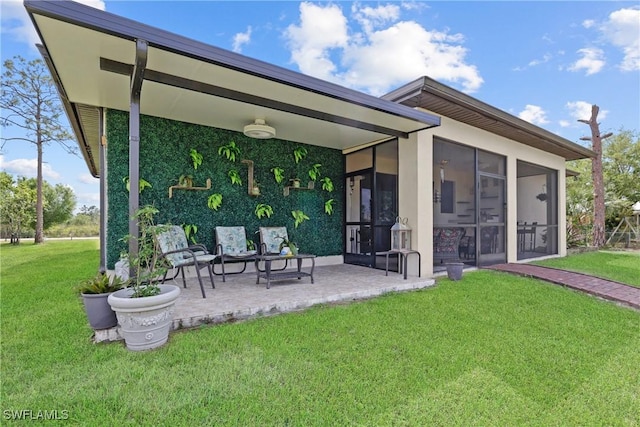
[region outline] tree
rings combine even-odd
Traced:
[[[24,135],[18,137],[2,138],[2,147],[8,141],[21,141],[35,144],[37,152],[36,224],[35,229],[35,244],[43,243],[44,218],[43,183],[42,169],[43,157],[43,147],[53,142],[58,143],[70,153],[76,154],[76,150],[71,144],[73,137],[60,123],[63,112],[55,85],[52,78],[41,59],[27,61],[18,55],[13,58],[5,61],[1,84],[0,108],[3,110],[0,119],[0,125],[4,127],[9,126],[19,128]]]
[[[73,217],[73,212],[76,205],[76,197],[71,188],[61,184],[52,185],[44,180],[42,184],[43,198],[43,230],[47,230],[55,225],[64,223]],[[30,178],[25,180],[30,187],[36,190],[37,184],[36,179]],[[35,230],[36,224],[32,222],[32,226]]]
[[[3,224],[7,226],[12,237],[12,243],[19,243],[20,238],[23,226],[28,225],[35,219],[34,205],[36,198],[36,192],[29,184],[26,179],[22,178],[15,182],[11,176],[5,172],[0,172],[0,194],[2,197],[2,202],[0,205],[0,216]]]
[[[52,186],[45,181],[43,189],[46,203],[43,214],[43,226],[44,230],[48,230],[51,226],[64,223],[73,217],[73,212],[76,205],[76,197],[71,188],[67,186],[60,184]]]
[[[606,240],[605,231],[605,202],[604,185],[602,163],[602,140],[607,138],[613,134],[611,133],[601,136],[597,119],[599,108],[595,103],[592,107],[591,118],[588,120],[578,120],[578,121],[589,125],[591,132],[591,137],[582,137],[581,140],[588,140],[592,141],[592,149],[596,155],[592,160],[592,176],[593,190],[594,212],[592,246],[599,247],[604,245]]]
[[[640,133],[622,129],[619,133],[607,141],[603,149],[603,169],[606,185],[607,201],[609,201],[609,194],[615,195],[618,198],[629,201],[629,207],[634,203],[640,201]]]

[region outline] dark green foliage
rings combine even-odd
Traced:
[[[322,177],[330,177],[338,194],[343,193],[343,157],[341,151],[304,144],[308,156],[296,163],[292,152],[302,144],[275,139],[259,140],[246,137],[241,133],[146,116],[141,116],[140,176],[153,185],[140,193],[140,205],[152,204],[160,211],[156,218],[156,223],[193,224],[198,227],[198,241],[212,250],[214,246],[214,226],[245,226],[248,239],[256,239],[259,226],[287,226],[291,239],[298,243],[300,250],[321,256],[342,254],[343,200],[316,186],[315,190],[291,190],[289,196],[283,196],[283,189],[293,177],[308,177],[308,170],[315,164],[322,163]],[[128,175],[128,113],[112,110],[107,113],[108,161],[108,267],[113,268],[126,244],[119,239],[128,234],[128,193],[122,180]],[[255,198],[247,194],[247,186],[233,185],[227,174],[235,168],[246,183],[247,166],[238,162],[243,159],[254,160],[254,179],[261,183],[261,195]],[[179,177],[185,174],[193,175],[195,187],[205,187],[207,178],[211,178],[212,188],[206,191],[174,189],[172,198],[168,199],[168,188],[176,183]],[[234,162],[218,154],[219,148],[231,142],[235,142],[241,154]],[[256,206],[262,203],[273,207],[273,215],[259,219],[255,215]],[[216,212],[208,207],[208,198],[215,193],[223,194],[222,204]],[[310,217],[296,229],[291,211],[300,210]],[[195,171],[189,153],[192,148],[203,156],[202,164]],[[284,169],[284,181],[277,183],[271,170],[276,167]],[[332,215],[325,214],[325,202],[332,198],[336,199]]]
[[[117,276],[113,276],[111,279],[107,274],[99,273],[96,276],[83,282],[78,286],[77,291],[82,294],[96,294],[111,293],[121,289],[124,287],[124,282]]]

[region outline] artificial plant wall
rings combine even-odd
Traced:
[[[140,192],[140,205],[152,204],[159,209],[157,223],[188,224],[197,225],[196,240],[214,251],[214,226],[245,226],[248,238],[259,244],[259,236],[255,234],[260,226],[286,226],[291,240],[297,242],[301,251],[321,256],[342,254],[343,184],[343,157],[341,151],[275,139],[259,140],[246,137],[241,133],[141,115],[140,128],[140,178],[151,184]],[[107,114],[107,155],[108,223],[107,244],[108,268],[113,268],[121,252],[128,249],[128,244],[120,239],[128,233],[128,191],[124,180],[128,177],[128,112],[110,110]],[[319,175],[313,190],[291,190],[289,196],[282,195],[284,186],[290,185],[289,179],[300,178],[304,188],[310,179],[308,171],[318,164]],[[174,189],[170,199],[168,192],[170,186],[176,186],[182,175],[192,175],[194,187],[204,187],[208,178],[212,181],[211,189],[204,191]],[[240,162],[243,158],[254,161],[254,178],[260,185],[260,197],[249,196],[247,189],[247,165]],[[257,204],[271,205],[274,213],[269,217],[257,218],[255,211]],[[216,211],[208,207],[209,196],[222,194],[222,202]],[[303,212],[310,218],[296,226],[292,213],[295,209]],[[225,154],[232,140],[239,151],[232,162]],[[195,168],[191,155],[192,148],[202,155],[202,163]],[[323,189],[322,178],[329,178],[334,187],[332,192]],[[243,185],[234,184],[229,174],[233,170],[237,171]],[[282,169],[283,181],[277,184],[273,170]],[[333,198],[331,215],[325,212],[325,203]],[[306,155],[297,161],[294,152],[299,153],[306,151]]]

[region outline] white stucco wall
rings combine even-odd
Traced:
[[[434,178],[433,163],[433,138],[440,138],[502,155],[507,158],[507,216],[506,221],[507,243],[507,262],[517,262],[517,225],[518,215],[517,192],[517,161],[521,160],[553,169],[558,171],[558,239],[560,256],[566,256],[566,216],[565,212],[566,198],[565,159],[561,157],[470,126],[441,116],[441,126],[411,134],[407,140],[399,140],[399,208],[400,216],[408,218],[412,231],[412,248],[420,251],[422,258],[422,276],[429,277],[433,275],[433,201],[432,182]],[[417,268],[414,261],[409,268],[409,274],[417,274]]]

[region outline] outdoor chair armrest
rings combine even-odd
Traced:
[[[188,246],[188,248],[187,249],[193,252],[197,252],[201,251],[205,254],[209,254],[209,253],[205,245],[203,244],[195,244]]]
[[[192,259],[195,264],[198,255],[191,249],[189,248],[195,248],[203,245],[196,245],[188,248],[178,249],[166,252],[161,255],[166,258],[166,255],[177,253],[186,253],[183,256],[184,259]],[[205,255],[208,254],[205,247]]]

